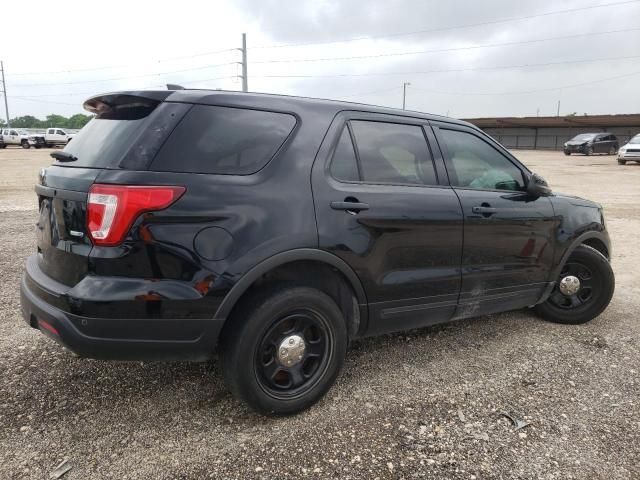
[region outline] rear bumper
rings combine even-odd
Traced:
[[[53,279],[38,283],[29,272],[33,272],[33,263],[24,276],[21,285],[21,305],[23,318],[28,324],[82,357],[101,359],[146,361],[153,360],[180,360],[203,361],[212,358],[223,323],[221,320],[196,318],[196,319],[137,318],[131,319],[97,318],[81,316],[61,310],[42,298],[64,297],[65,293]],[[40,271],[37,277],[45,275]]]

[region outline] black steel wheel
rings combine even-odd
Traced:
[[[577,324],[586,323],[600,314],[610,303],[615,287],[615,278],[608,260],[598,251],[586,245],[580,245],[573,252],[561,270],[552,292],[546,301],[533,308],[543,318],[552,322],[568,324]]]
[[[220,340],[222,371],[225,382],[233,394],[260,413],[282,415],[297,413],[317,402],[329,389],[334,382],[343,364],[348,341],[346,325],[341,311],[331,297],[314,288],[279,285],[263,291],[243,300],[242,305],[227,321]]]
[[[255,354],[255,366],[257,378],[260,385],[268,394],[277,398],[291,398],[302,395],[312,387],[322,375],[327,366],[332,344],[331,331],[325,318],[319,313],[309,309],[302,309],[277,320],[264,336]]]
[[[570,261],[564,265],[557,284],[549,298],[549,302],[561,309],[572,309],[586,305],[594,300],[594,289],[598,289],[602,288],[602,279],[595,277],[587,265]]]

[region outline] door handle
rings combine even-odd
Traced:
[[[479,214],[486,218],[487,218],[496,213],[497,209],[492,207],[491,208],[489,204],[483,204],[480,206],[476,206],[472,207],[472,213],[477,214]]]
[[[485,214],[487,213],[492,214],[497,212],[496,208],[480,206],[476,206],[472,208],[472,212],[475,213],[481,213]]]
[[[330,207],[335,210],[343,210],[349,213],[357,213],[360,211],[369,209],[369,204],[345,199],[345,201],[334,201],[330,203]]]

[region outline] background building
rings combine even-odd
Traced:
[[[580,133],[602,132],[607,131],[617,136],[621,146],[630,138],[640,132],[640,114],[625,114],[621,115],[595,115],[552,117],[514,117],[492,118],[474,118],[465,120],[479,127],[507,148],[535,149],[550,149],[561,150],[565,142]]]

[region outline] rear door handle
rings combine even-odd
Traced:
[[[369,204],[365,203],[350,201],[334,201],[330,203],[330,207],[335,210],[344,210],[344,211],[357,213],[360,211],[369,209]]]
[[[472,208],[472,212],[474,213],[485,214],[492,214],[497,212],[496,208],[480,206],[476,206]]]

